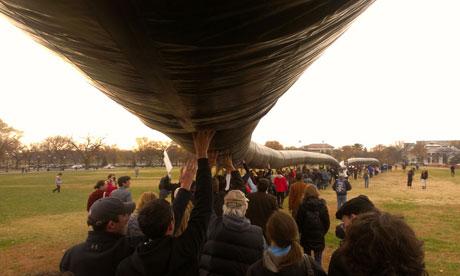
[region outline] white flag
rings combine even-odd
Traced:
[[[170,160],[166,150],[164,152],[164,160],[163,160],[168,174],[171,178],[171,172],[173,168],[172,164]]]

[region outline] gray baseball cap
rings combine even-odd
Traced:
[[[101,225],[111,220],[117,219],[119,215],[131,214],[135,209],[135,203],[131,202],[123,203],[120,199],[112,197],[108,197],[97,200],[92,206],[89,211],[88,218],[88,224],[93,226],[97,225]]]

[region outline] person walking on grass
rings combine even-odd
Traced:
[[[365,184],[365,188],[369,188],[369,175],[367,170],[365,170],[363,174],[364,184]]]
[[[428,176],[428,169],[427,171],[426,169],[422,171],[421,176],[422,189],[426,189],[427,182]]]
[[[416,171],[414,169],[410,169],[408,172],[407,177],[407,185],[410,190],[412,188],[412,184],[414,175],[414,171]]]
[[[352,189],[351,185],[347,179],[345,178],[344,174],[340,174],[339,179],[337,179],[332,188],[336,192],[337,196],[337,209],[339,209],[344,205],[347,200],[347,192]]]
[[[62,177],[62,173],[58,173],[55,178],[55,182],[56,188],[52,190],[53,193],[57,191],[59,194],[60,192],[62,183],[63,183]]]
[[[276,175],[273,181],[275,188],[278,206],[278,207],[282,209],[286,192],[288,191],[288,187],[287,180],[284,175],[283,175],[281,170],[278,170]]]
[[[456,169],[455,165],[452,165],[450,168],[452,178],[453,177],[455,176],[455,169]]]

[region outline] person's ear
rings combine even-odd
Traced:
[[[106,231],[109,232],[113,232],[116,228],[115,222],[111,220],[110,220],[107,225],[106,227]]]

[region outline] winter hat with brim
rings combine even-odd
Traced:
[[[95,226],[101,225],[111,220],[118,219],[119,215],[131,214],[135,208],[135,203],[131,202],[123,203],[120,199],[112,197],[107,197],[98,200],[92,205],[89,211],[88,218],[88,225]]]
[[[240,207],[244,205],[249,201],[246,197],[244,193],[239,190],[230,190],[224,198],[224,203],[227,207],[231,208],[235,208]]]

